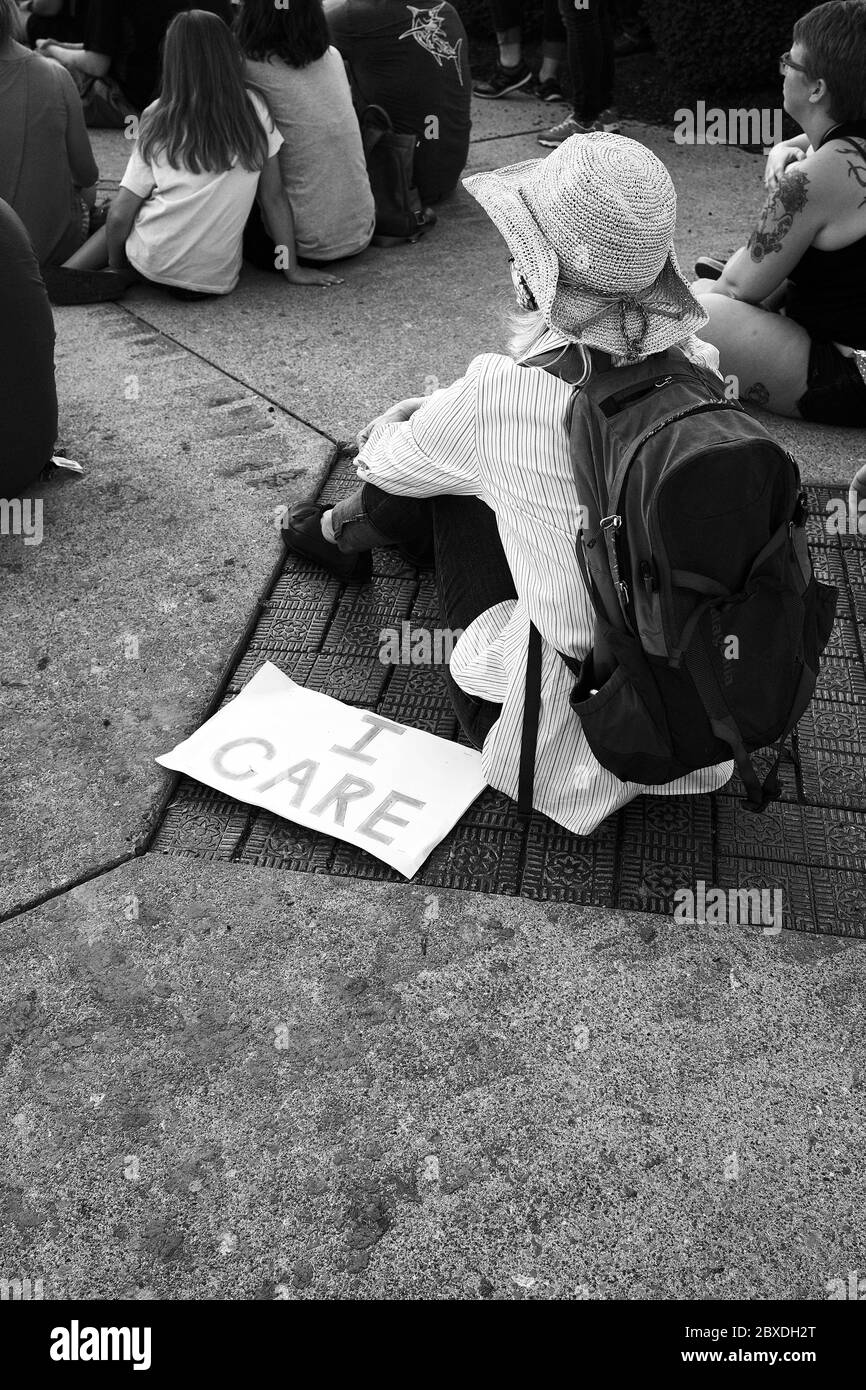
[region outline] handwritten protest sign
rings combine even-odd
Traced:
[[[161,765],[184,773],[228,795],[361,847],[410,878],[484,788],[480,753],[299,686],[269,661],[255,674],[239,695],[172,751],[156,759]]]

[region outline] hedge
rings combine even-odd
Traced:
[[[493,40],[494,34],[490,8],[486,0],[451,0],[459,13],[470,37],[477,40]],[[540,0],[531,1],[522,5],[522,26],[526,39],[536,39],[540,36],[543,6]]]
[[[778,54],[790,47],[793,22],[813,6],[805,0],[671,0],[644,0],[643,9],[656,45],[656,58],[648,54],[641,62],[659,66],[670,86],[670,97],[675,106],[684,98],[703,97],[711,104],[726,91],[741,91],[751,87],[765,91],[782,82],[777,67]],[[453,0],[472,40],[493,42],[493,29],[488,0]],[[540,39],[543,7],[541,0],[530,0],[522,6],[522,23],[525,39],[532,41]]]
[[[777,84],[781,93],[782,78],[778,73],[778,56],[790,47],[793,22],[813,6],[800,0],[729,0],[723,5],[710,0],[648,0],[643,7],[655,42],[657,59],[672,82],[672,96],[685,94],[703,96],[712,103],[719,92],[753,86],[770,87]]]

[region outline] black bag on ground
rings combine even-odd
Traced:
[[[375,203],[376,219],[374,244],[387,245],[397,242],[415,241],[425,232],[426,226],[420,197],[412,182],[417,136],[397,133],[386,111],[381,106],[368,105],[360,113],[359,118],[368,175]]]
[[[736,401],[727,399],[719,379],[674,349],[629,367],[594,374],[574,398],[570,425],[572,462],[583,519],[576,552],[595,614],[594,647],[582,662],[562,656],[577,678],[570,700],[597,761],[623,780],[655,786],[733,757],[747,792],[747,804],[758,812],[779,795],[778,769],[784,742],[811,701],[822,652],[832,631],[838,591],[814,579],[805,533],[806,506],[796,462]],[[774,765],[762,785],[749,754],[778,743]],[[531,768],[524,748],[520,807],[531,805]],[[537,693],[529,690],[533,664],[530,659],[526,705],[537,707]],[[545,357],[533,362],[574,380]]]
[[[368,176],[374,200],[376,219],[373,245],[387,246],[416,241],[434,223],[425,217],[419,193],[414,183],[414,159],[419,140],[415,135],[395,132],[390,116],[382,106],[366,102],[348,61],[343,59],[353,103],[360,128]]]

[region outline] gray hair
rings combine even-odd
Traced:
[[[529,310],[510,306],[507,316],[507,323],[510,330],[508,349],[510,355],[519,361],[528,356],[548,327],[540,310]]]

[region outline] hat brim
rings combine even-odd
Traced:
[[[647,318],[644,324],[640,308],[624,308],[618,296],[603,296],[572,281],[526,203],[523,190],[545,160],[535,159],[470,176],[462,181],[464,186],[482,207],[502,235],[515,262],[528,283],[545,321],[571,338],[616,356],[629,355],[629,336],[641,328],[641,356],[662,351],[699,332],[709,319],[681,274],[673,244],[659,276],[641,294],[641,307]]]

